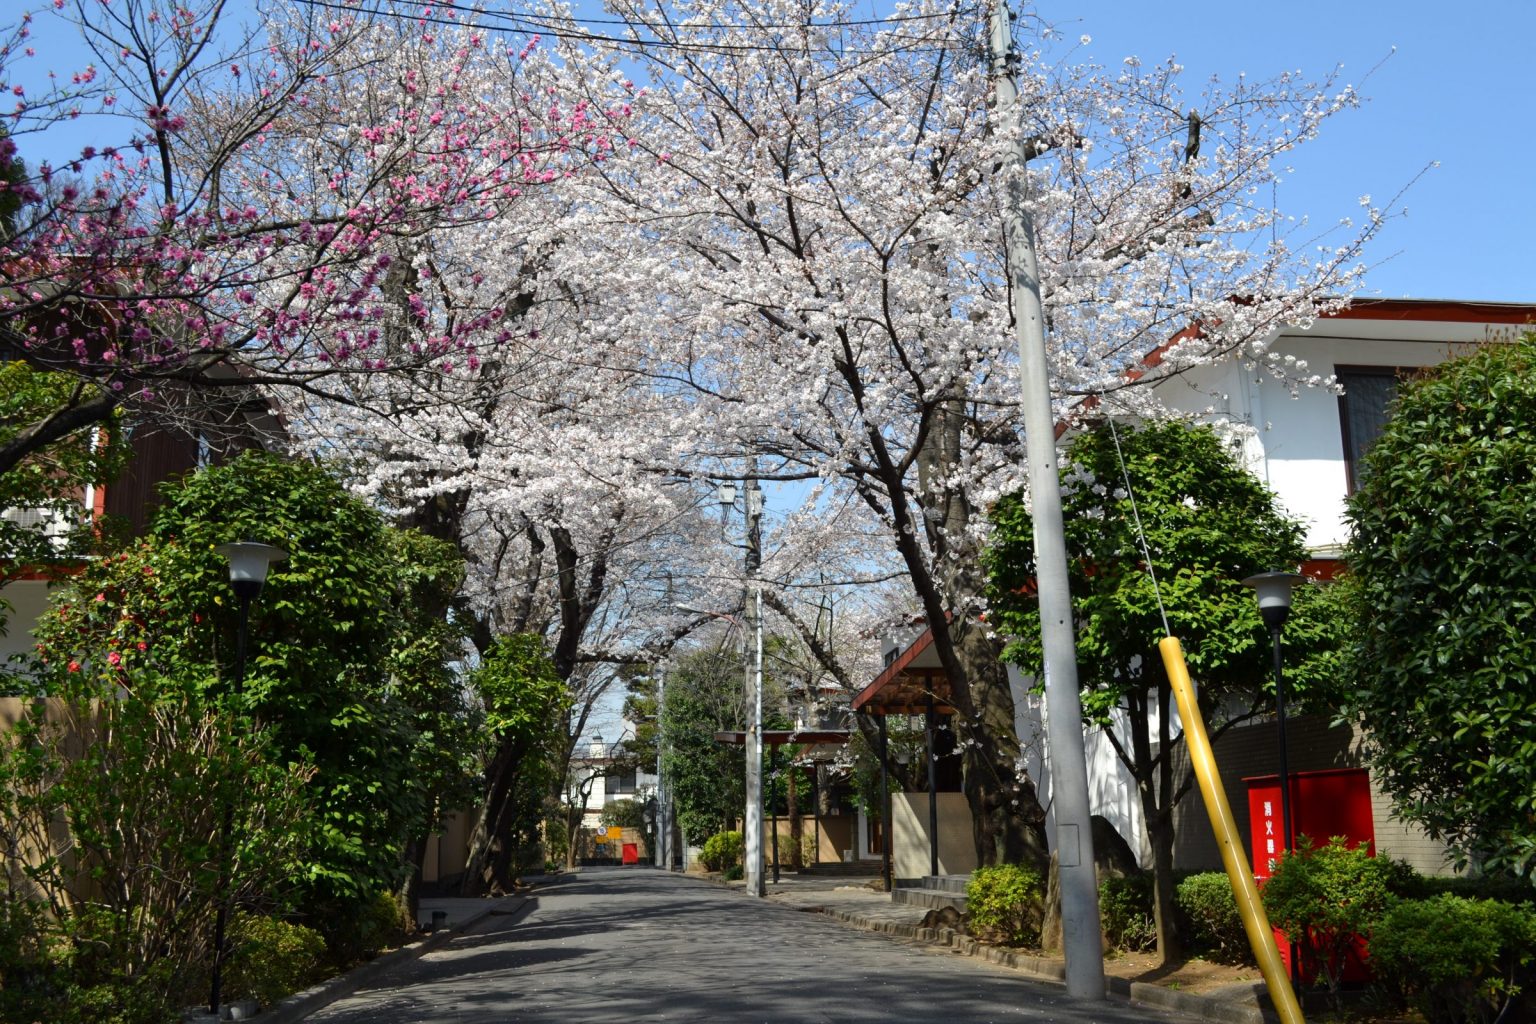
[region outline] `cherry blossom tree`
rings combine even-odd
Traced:
[[[857,510],[882,539],[864,552],[864,572],[899,571],[909,580],[911,608],[937,628],[935,650],[951,683],[965,750],[965,782],[982,862],[1044,856],[1043,813],[1022,763],[1000,643],[985,624],[979,559],[988,504],[1021,484],[1016,367],[1000,222],[1002,145],[1025,137],[1057,394],[1065,416],[1074,400],[1114,392],[1121,407],[1156,412],[1145,383],[1226,355],[1268,364],[1262,343],[1271,328],[1328,310],[1356,283],[1360,251],[1384,215],[1310,239],[1268,201],[1284,155],[1357,99],[1331,77],[1313,85],[1294,75],[1183,94],[1177,64],[1107,68],[1047,61],[1038,45],[1015,62],[1025,105],[1019,123],[1000,123],[990,108],[989,66],[977,12],[926,0],[899,5],[892,17],[871,23],[850,4],[684,0],[654,6],[611,0],[608,11],[626,27],[608,51],[648,65],[647,83],[587,77],[573,60],[564,91],[605,107],[628,103],[636,124],[629,156],[570,182],[571,205],[542,273],[600,305],[563,344],[585,363],[624,368],[648,380],[666,418],[632,417],[640,432],[684,423],[694,439],[677,468],[698,477],[743,475],[754,457],[759,478],[815,481],[801,521],[760,575],[779,584],[801,583],[782,567],[813,562],[825,509]]]
[[[235,17],[225,0],[58,0],[40,12],[24,14],[0,38],[0,82],[12,99],[0,159],[45,150],[57,132],[78,121],[100,128],[100,141],[66,157],[31,157],[27,178],[5,187],[22,205],[0,249],[0,342],[7,357],[76,375],[81,385],[69,400],[0,446],[0,473],[48,442],[101,419],[123,403],[163,415],[220,393],[275,385],[349,401],[331,382],[342,373],[379,373],[464,359],[465,337],[504,315],[494,305],[467,311],[411,348],[391,349],[385,340],[386,292],[401,242],[498,217],[536,186],[556,177],[569,152],[585,147],[595,154],[610,144],[607,117],[496,87],[526,54],[485,33],[353,3],[323,7],[270,3]],[[42,74],[32,39],[44,18],[70,21],[93,55],[77,71]]]

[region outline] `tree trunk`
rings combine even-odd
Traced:
[[[1044,812],[1033,781],[1022,772],[1014,702],[1002,656],[1002,645],[980,620],[985,582],[972,528],[978,513],[964,489],[950,486],[945,480],[964,459],[966,412],[960,397],[934,403],[917,463],[920,493],[924,494],[921,526],[932,556],[932,570],[912,573],[934,635],[934,647],[950,684],[958,742],[964,742],[963,788],[972,817],[978,864],[1023,863],[1044,874],[1050,866]]]
[[[1127,693],[1127,715],[1131,746],[1129,755],[1117,741],[1117,753],[1135,777],[1147,834],[1153,857],[1154,885],[1154,920],[1157,936],[1157,949],[1160,963],[1167,964],[1179,959],[1183,952],[1174,911],[1173,829],[1172,810],[1175,800],[1172,776],[1171,725],[1169,718],[1170,689],[1166,679],[1160,676],[1145,689]],[[1152,751],[1149,700],[1154,692],[1157,696],[1159,719],[1159,749],[1155,760]]]
[[[1156,818],[1148,817],[1148,832],[1153,854],[1154,880],[1154,918],[1157,936],[1157,949],[1160,965],[1167,965],[1180,959],[1183,954],[1183,943],[1176,923],[1174,893],[1175,886],[1174,863],[1174,833],[1171,809],[1158,812]]]
[[[1163,673],[1157,672],[1157,690],[1159,717],[1159,754],[1157,762],[1158,783],[1155,792],[1156,816],[1148,815],[1148,830],[1154,858],[1154,913],[1157,930],[1159,960],[1166,965],[1183,956],[1183,947],[1174,912],[1173,807],[1176,801],[1173,782],[1173,744],[1171,722],[1171,684]]]
[[[520,761],[517,751],[509,743],[499,747],[490,765],[486,797],[479,810],[471,835],[465,872],[460,888],[463,896],[480,896],[485,894],[497,880],[495,873],[495,857],[507,839],[497,834],[497,825],[503,819],[515,783],[516,768]]]
[[[398,895],[410,922],[419,921],[419,904],[424,862],[427,849],[426,836],[413,836],[407,842],[402,852],[402,859],[408,870],[402,883]]]
[[[1033,780],[1016,768],[1022,757],[1015,725],[1015,706],[998,645],[985,635],[985,628],[961,624],[955,652],[963,667],[975,720],[966,724],[958,714],[951,721],[958,731],[957,740],[965,743],[963,788],[971,814],[979,864],[1023,863],[1044,874],[1048,870],[1049,851],[1045,830],[1045,815]]]

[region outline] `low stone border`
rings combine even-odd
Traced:
[[[294,1024],[325,1007],[351,994],[379,975],[408,963],[447,944],[453,937],[466,931],[494,914],[518,915],[528,908],[530,897],[515,895],[488,902],[486,908],[473,916],[407,945],[384,954],[343,974],[285,998],[251,1019],[263,1024]]]
[[[948,928],[927,928],[907,923],[872,919],[854,912],[819,906],[808,906],[800,909],[819,913],[858,929],[911,939],[925,944],[948,948],[963,955],[972,956],[1019,971],[1039,981],[1064,984],[1065,966],[1063,962],[988,944]],[[1221,1024],[1266,1024],[1267,1017],[1259,1006],[1184,992],[1144,982],[1134,982],[1110,976],[1106,981],[1106,992],[1127,999],[1133,1004],[1165,1009]]]

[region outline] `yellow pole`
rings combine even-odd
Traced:
[[[1160,652],[1177,701],[1189,754],[1249,941],[1282,1024],[1304,1024],[1304,1020],[1265,913],[1230,806],[1220,779],[1210,743],[1198,707],[1180,642],[1173,636],[1159,641]]]

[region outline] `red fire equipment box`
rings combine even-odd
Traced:
[[[1332,838],[1342,836],[1351,847],[1365,843],[1374,855],[1374,827],[1367,770],[1353,768],[1293,773],[1289,776],[1291,830],[1294,837],[1308,837],[1314,847],[1326,845]],[[1248,788],[1251,854],[1255,877],[1262,887],[1285,848],[1278,775],[1244,778]],[[1368,980],[1369,975],[1362,963],[1365,950],[1363,941],[1357,941],[1357,947],[1345,965],[1345,981]],[[1276,939],[1289,971],[1291,950],[1283,935],[1276,931]]]

